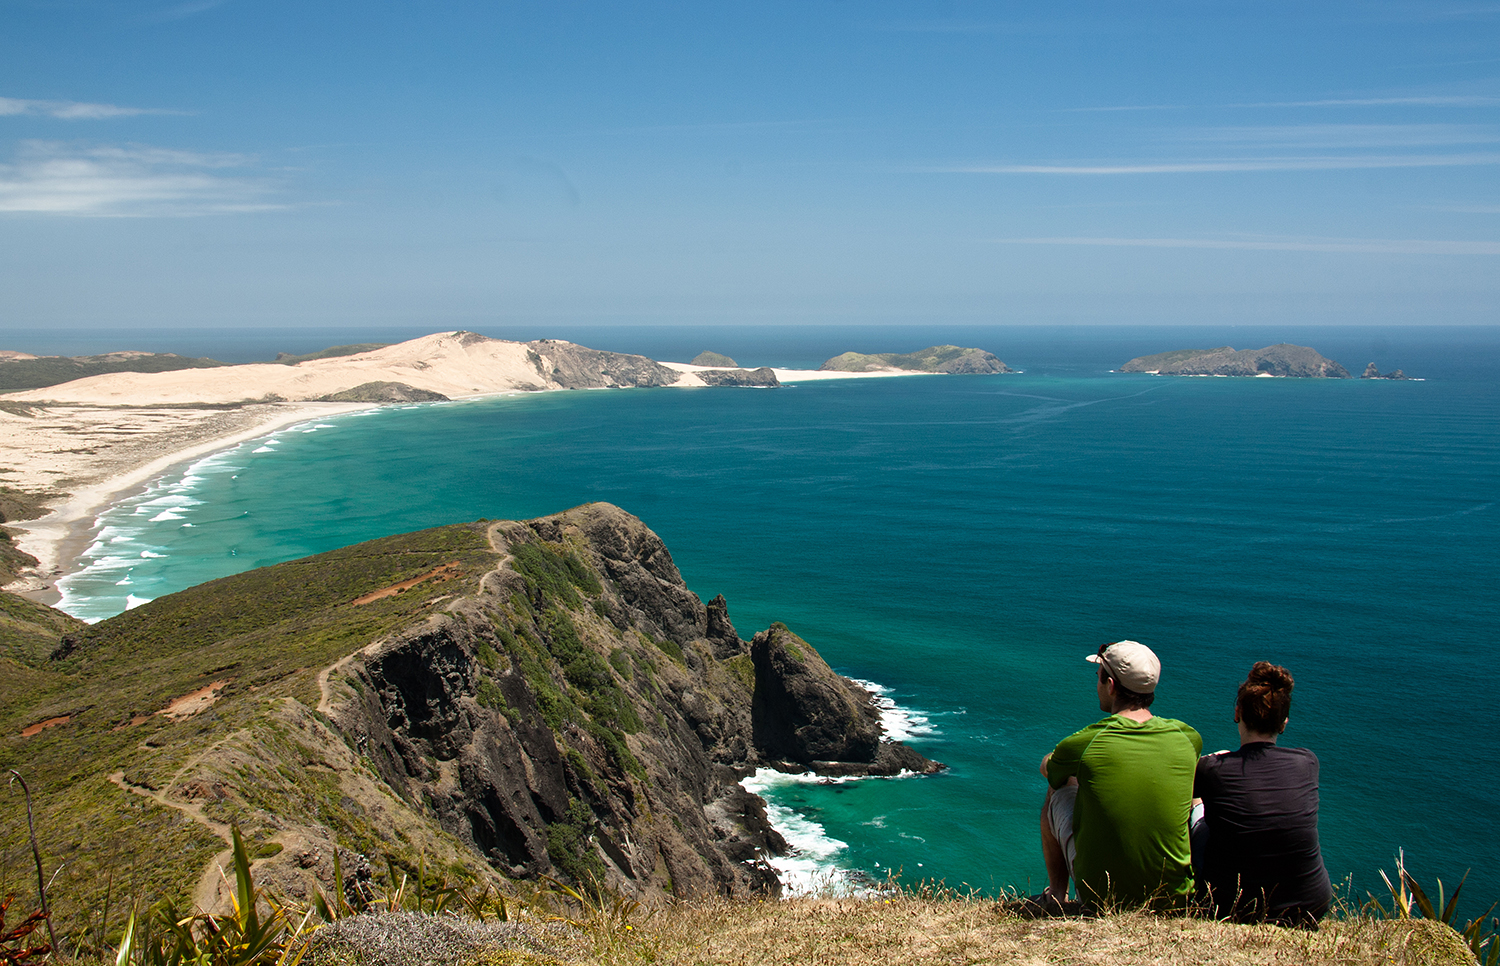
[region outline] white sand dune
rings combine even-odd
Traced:
[[[355,355],[306,361],[295,365],[255,364],[153,373],[114,373],[89,377],[58,385],[3,396],[4,400],[61,402],[97,405],[172,405],[217,404],[256,401],[309,401],[376,381],[397,382],[454,398],[506,391],[531,391],[550,388],[527,353],[533,350],[525,343],[494,340],[450,331]]]

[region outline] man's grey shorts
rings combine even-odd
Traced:
[[[1073,814],[1079,786],[1070,782],[1060,788],[1052,789],[1048,802],[1047,815],[1050,827],[1062,847],[1070,876],[1072,875],[1076,856],[1076,847],[1073,823]]]

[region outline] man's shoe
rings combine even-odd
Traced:
[[[1023,919],[1057,918],[1079,916],[1083,910],[1082,903],[1074,901],[1060,901],[1052,893],[1044,892],[1033,896],[1022,898],[999,904],[997,911],[1005,912]]]

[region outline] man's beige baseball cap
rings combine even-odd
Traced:
[[[1102,646],[1098,653],[1088,655],[1085,660],[1103,665],[1108,675],[1120,685],[1136,694],[1153,694],[1160,679],[1161,666],[1159,659],[1151,649],[1135,641],[1123,640]]]

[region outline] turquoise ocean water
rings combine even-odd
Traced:
[[[461,520],[535,516],[602,499],[633,511],[664,538],[689,584],[704,600],[723,592],[742,637],[781,619],[814,644],[838,670],[885,687],[924,753],[951,766],[942,776],[829,784],[766,782],[779,821],[805,849],[804,865],[1035,890],[1045,878],[1037,848],[1038,760],[1063,735],[1098,717],[1087,654],[1108,639],[1135,638],[1155,647],[1166,665],[1155,711],[1193,723],[1211,749],[1234,747],[1233,690],[1255,659],[1287,664],[1299,682],[1285,742],[1312,748],[1323,760],[1322,836],[1330,872],[1371,890],[1399,847],[1419,872],[1453,882],[1471,866],[1470,893],[1500,899],[1500,752],[1489,691],[1500,606],[1500,330],[1492,329],[734,329],[611,329],[532,333],[681,361],[712,347],[746,364],[813,365],[842,350],[908,350],[939,341],[984,346],[1024,373],[993,377],[919,377],[801,384],[778,390],[673,390],[552,393],[410,407],[310,423],[179,468],[107,513],[85,569],[65,582],[65,608],[93,619],[210,578],[387,534]],[[1261,346],[1279,340],[1313,345],[1358,373],[1370,359],[1426,379],[1412,382],[1161,378],[1108,371],[1131,356],[1185,346]],[[381,338],[323,331],[283,350]]]

